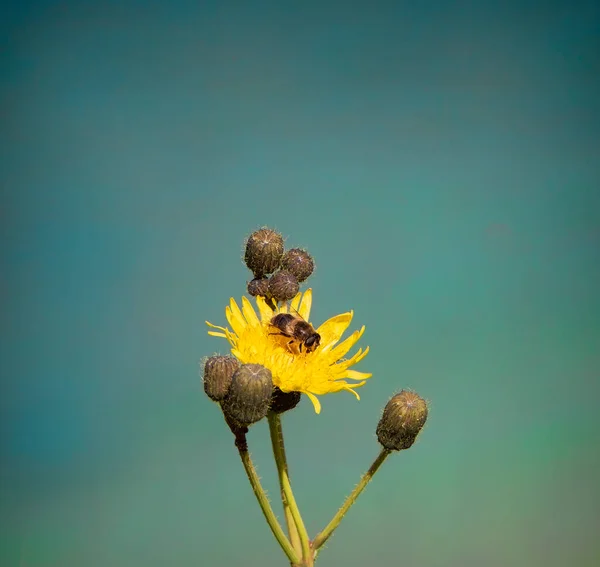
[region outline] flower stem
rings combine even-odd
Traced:
[[[300,560],[298,555],[290,543],[279,523],[271,507],[267,496],[261,484],[249,454],[246,439],[246,432],[242,430],[233,431],[236,438],[235,443],[238,450],[247,475],[256,497],[271,531],[292,564],[297,564]]]
[[[298,529],[293,517],[289,503],[284,490],[280,468],[283,468],[289,477],[287,462],[280,417],[276,415],[277,421],[269,419],[269,424],[271,437],[271,441],[277,467],[280,486],[280,490],[286,523],[292,546],[299,555],[302,549]]]
[[[295,523],[288,503],[282,489],[282,500],[284,507],[284,513],[289,534],[291,543],[295,551],[299,554],[301,553],[301,545],[299,533],[297,527]]]
[[[312,543],[312,547],[316,552],[329,538],[340,523],[346,513],[370,481],[381,465],[390,453],[388,449],[382,449],[378,456],[364,475],[333,518],[325,528],[316,537]]]
[[[312,566],[312,561],[313,553],[311,549],[308,534],[293,494],[290,482],[286,458],[280,415],[273,412],[269,412],[268,419],[272,445],[275,460],[277,467],[284,509],[289,509],[292,521],[292,525],[288,524],[290,531],[290,536],[294,541],[294,530],[299,537],[304,563]]]

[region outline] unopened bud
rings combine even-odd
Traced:
[[[229,391],[222,403],[222,408],[225,415],[242,425],[249,425],[258,421],[265,417],[269,408],[273,387],[271,371],[259,364],[244,364],[234,373]]]
[[[415,393],[403,390],[390,399],[385,408],[376,430],[379,443],[388,450],[397,450],[408,449],[415,442],[416,438],[426,421],[428,413],[428,409],[425,400]]]
[[[240,364],[236,358],[230,355],[215,355],[206,359],[203,375],[204,389],[209,398],[215,401],[220,401],[224,399],[232,382],[232,378],[235,371],[239,368]]]
[[[280,414],[295,408],[301,400],[301,392],[283,392],[278,387],[274,387],[270,405],[270,410],[275,413]]]
[[[255,297],[260,296],[264,297],[268,295],[269,285],[269,278],[255,278],[247,283],[247,288],[249,295]]]
[[[250,234],[246,243],[245,254],[244,260],[247,266],[253,273],[256,279],[272,273],[279,267],[284,249],[284,242],[281,234],[269,228],[264,227]]]
[[[287,301],[293,299],[297,294],[299,290],[299,283],[295,276],[290,271],[282,270],[275,273],[269,280],[269,293],[275,301]]]
[[[303,282],[314,272],[314,262],[311,256],[304,250],[295,248],[287,251],[283,256],[281,262],[281,266],[283,270],[287,270],[295,276],[298,282]]]

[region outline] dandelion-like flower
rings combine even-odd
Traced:
[[[248,298],[243,297],[241,309],[232,297],[226,309],[226,318],[232,330],[206,322],[208,326],[218,331],[208,331],[209,335],[226,338],[231,345],[231,353],[243,364],[259,364],[271,370],[274,385],[284,392],[298,391],[307,395],[313,403],[316,413],[320,413],[321,405],[317,396],[347,390],[360,399],[355,389],[364,385],[371,374],[350,369],[368,354],[369,348],[360,349],[348,359],[343,358],[360,338],[365,330],[364,326],[340,342],[342,336],[351,323],[353,315],[352,311],[332,317],[315,330],[321,337],[320,346],[311,352],[301,352],[289,347],[290,338],[279,335],[269,323],[277,313],[297,313],[308,322],[312,303],[312,290],[308,289],[303,293],[298,293],[291,302],[289,309],[285,304],[274,312],[261,296],[257,297],[258,316]]]

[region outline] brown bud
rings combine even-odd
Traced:
[[[276,413],[280,414],[295,408],[301,400],[301,392],[282,392],[278,387],[274,387],[270,405],[270,410]]]
[[[264,226],[250,235],[246,242],[244,261],[249,269],[253,272],[256,279],[272,273],[279,267],[284,248],[284,242],[281,234]]]
[[[255,278],[247,283],[247,288],[249,295],[254,296],[252,297],[260,296],[264,297],[268,295],[269,283],[269,278]]]
[[[304,250],[295,248],[287,251],[284,254],[281,261],[281,266],[283,270],[286,270],[293,274],[300,283],[306,280],[314,271],[314,262],[311,256]]]
[[[273,387],[271,371],[259,364],[244,364],[234,373],[228,393],[222,403],[222,408],[225,415],[240,424],[246,426],[259,421],[266,416],[269,408]]]
[[[427,419],[428,410],[426,401],[415,393],[403,390],[390,399],[385,408],[376,430],[378,440],[383,447],[389,450],[402,450],[411,447]]]
[[[292,273],[282,270],[275,273],[269,280],[269,293],[275,301],[287,301],[293,299],[299,291],[299,283],[295,276]]]
[[[228,391],[231,384],[233,375],[240,365],[239,361],[234,357],[230,355],[215,355],[206,359],[203,374],[204,390],[208,397],[214,401],[220,401],[224,399]]]

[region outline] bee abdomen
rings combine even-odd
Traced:
[[[293,315],[286,313],[280,313],[272,317],[271,324],[280,328],[294,321],[295,317]]]

